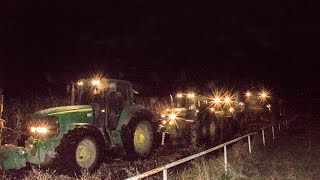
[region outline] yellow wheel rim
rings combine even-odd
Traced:
[[[211,138],[212,137],[214,137],[216,133],[216,126],[214,121],[213,120],[210,124],[209,130]]]
[[[208,132],[207,127],[203,126],[202,129],[202,133],[203,135],[207,135]]]
[[[84,139],[79,143],[77,148],[76,151],[76,160],[79,166],[83,168],[90,168],[93,164],[95,161],[97,153],[96,146],[96,144],[92,141],[88,139]]]
[[[197,144],[197,140],[198,136],[197,138],[197,133],[195,129],[191,129],[191,143],[192,145],[196,145]]]
[[[151,131],[149,127],[145,124],[139,124],[136,128],[134,135],[134,146],[136,151],[141,153],[145,153],[148,149],[148,146],[149,148],[151,142],[150,141],[150,131]]]

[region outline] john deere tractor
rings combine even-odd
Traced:
[[[246,97],[241,98],[241,93],[234,93],[227,91],[216,91],[209,96],[197,95],[194,93],[178,93],[175,98],[171,98],[172,100],[171,106],[162,112],[161,113],[162,127],[164,132],[170,135],[170,142],[174,144],[179,144],[183,142],[188,145],[216,145],[229,140],[243,133],[243,129],[250,124],[257,124],[257,120],[264,119],[268,120],[269,110],[265,110],[272,107],[267,103],[268,95],[267,91],[257,92],[254,99],[252,94],[247,92]]]
[[[189,146],[190,145],[196,146],[201,145],[210,145],[208,146],[216,145],[220,143],[225,140],[226,134],[230,134],[233,133],[229,131],[230,120],[233,120],[223,112],[223,116],[220,112],[211,108],[211,99],[205,96],[197,95],[194,93],[177,93],[175,100],[170,107],[162,112],[161,116],[163,131],[170,136],[169,141],[173,145],[179,144],[183,143]]]
[[[96,170],[101,162],[106,156],[110,156],[105,150],[115,149],[124,152],[128,158],[143,158],[149,155],[154,147],[154,139],[158,125],[154,118],[152,113],[145,109],[143,106],[134,104],[133,99],[134,91],[130,82],[122,80],[101,78],[99,79],[83,79],[78,81],[72,88],[72,98],[75,105],[51,108],[34,113],[30,122],[30,137],[26,140],[24,148],[18,147],[12,147],[3,151],[13,153],[17,155],[2,157],[2,164],[0,167],[4,169],[18,169],[24,166],[25,161],[34,164],[44,166],[54,165],[64,172],[69,174],[80,173],[82,169],[87,169],[90,173]]]

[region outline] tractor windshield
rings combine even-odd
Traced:
[[[93,104],[93,103],[97,104],[101,107],[105,107],[105,106],[109,105],[109,107],[114,107],[117,109],[123,108],[122,107],[130,104],[132,95],[131,86],[129,82],[118,80],[112,80],[102,79],[98,80],[94,79],[85,79],[78,81],[76,90],[75,99],[76,104]]]

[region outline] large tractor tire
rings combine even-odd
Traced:
[[[242,135],[245,134],[245,123],[246,119],[244,118],[246,118],[244,114],[238,114],[236,117],[236,119],[237,123],[236,123],[238,135]]]
[[[104,149],[104,140],[101,134],[95,130],[88,128],[77,128],[65,134],[56,150],[57,152],[56,159],[57,167],[62,173],[70,175],[81,174],[82,170],[86,170],[90,173],[93,173],[99,166],[101,162],[103,149]]]
[[[191,145],[195,147],[199,145],[201,140],[201,132],[199,130],[199,125],[196,123],[192,123],[190,126],[189,140]]]
[[[149,156],[153,149],[155,142],[154,143],[155,134],[154,129],[150,120],[142,115],[140,115],[135,118],[131,120],[127,127],[122,130],[122,139],[124,148],[126,152],[126,154],[129,159],[144,158],[148,156]]]
[[[226,123],[224,119],[222,118],[216,118],[216,125],[219,133],[217,135],[217,143],[220,144],[224,142],[225,142],[226,138],[226,134],[227,134],[225,126],[226,126]]]
[[[211,114],[210,113],[210,112],[203,110],[205,111],[200,112],[197,119],[195,123],[191,125],[190,130],[190,140],[191,144],[196,146],[199,145],[209,145],[210,139],[209,141],[210,135],[210,126],[212,119],[213,119]],[[212,128],[211,130],[211,133],[215,133],[216,132],[212,132],[213,130]],[[212,127],[213,129],[213,126],[211,126]]]
[[[209,128],[208,145],[211,146],[217,145],[221,143],[221,129],[219,128],[217,119],[213,116],[212,115],[210,122],[208,126]]]
[[[224,130],[223,128],[224,136],[224,141],[228,141],[231,140],[234,134],[233,124],[233,120],[232,117],[225,117],[224,120]]]

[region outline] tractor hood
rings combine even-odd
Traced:
[[[46,109],[37,112],[33,114],[32,121],[32,125],[41,124],[50,124],[51,130],[51,132],[58,132],[61,134],[65,133],[69,130],[73,129],[75,124],[84,124],[82,123],[88,124],[92,123],[94,118],[93,107],[94,106],[88,105],[76,105],[74,106],[64,106]],[[52,135],[55,136],[55,134]]]
[[[72,106],[64,106],[51,108],[39,111],[34,114],[36,116],[49,116],[63,114],[69,113],[84,112],[92,111],[92,109],[93,109],[91,105],[76,105]]]

